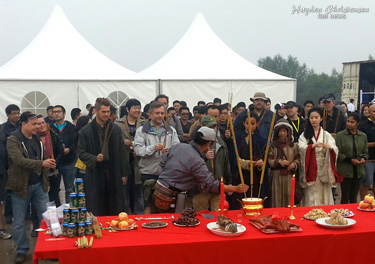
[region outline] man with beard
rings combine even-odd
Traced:
[[[269,133],[273,115],[272,111],[266,109],[266,104],[268,100],[263,92],[256,92],[252,98],[249,99],[254,103],[255,110],[254,108],[255,113],[259,116],[259,120],[257,124],[257,126],[259,133],[265,137],[267,137]],[[247,111],[242,111],[235,120],[234,125],[237,142],[241,142],[242,138],[237,139],[238,135],[240,135],[245,129],[243,122],[244,119],[247,114]]]
[[[121,129],[116,125],[109,121],[110,109],[110,103],[108,99],[104,98],[97,98],[95,105],[96,113],[96,118],[90,123],[81,129],[79,134],[78,149],[78,154],[81,161],[87,166],[84,181],[84,185],[86,196],[86,203],[87,211],[91,211],[95,216],[115,215],[124,210],[124,204],[122,192],[122,185],[126,184],[128,175],[130,174],[128,159],[122,135]]]

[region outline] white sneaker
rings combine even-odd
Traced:
[[[12,236],[13,235],[6,233],[5,229],[1,229],[0,232],[0,238],[5,239],[3,240],[10,239]]]

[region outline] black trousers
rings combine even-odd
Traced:
[[[357,203],[357,198],[360,188],[361,182],[361,178],[356,177],[356,174],[355,177],[351,178],[343,178],[343,182],[341,182],[341,204],[356,203]]]

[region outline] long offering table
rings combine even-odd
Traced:
[[[51,236],[41,232],[39,235],[33,258],[35,264],[41,259],[58,259],[60,264],[69,263],[89,264],[98,263],[174,263],[263,263],[372,263],[374,257],[373,250],[373,243],[375,236],[375,212],[364,212],[357,210],[357,203],[348,205],[342,205],[315,207],[324,209],[327,213],[334,208],[347,208],[356,214],[351,218],[356,220],[356,224],[348,229],[340,230],[327,229],[319,226],[313,221],[302,219],[303,215],[314,208],[308,207],[295,208],[294,213],[296,219],[292,222],[301,226],[303,232],[283,234],[264,234],[251,225],[246,217],[242,217],[242,223],[247,229],[243,235],[236,237],[223,237],[212,234],[205,226],[216,219],[205,219],[199,215],[200,224],[196,227],[178,227],[172,224],[172,220],[160,220],[168,223],[167,227],[159,229],[147,229],[140,226],[145,221],[138,221],[139,230],[112,232],[103,229],[103,239],[94,239],[93,247],[88,249],[79,249],[73,246],[77,238],[66,238],[54,241],[49,240]],[[290,216],[290,209],[284,208],[263,209],[262,216],[277,214],[281,216]],[[229,211],[229,216],[233,221],[238,222],[240,211]],[[115,217],[100,217],[99,220],[103,225]],[[171,216],[169,215],[152,215],[152,217],[159,216]],[[43,223],[42,228],[47,226]]]

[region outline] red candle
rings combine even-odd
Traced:
[[[220,197],[220,209],[222,213],[224,209],[225,198],[224,189],[224,187],[223,178],[221,178],[220,189],[221,196]]]
[[[293,208],[294,206],[294,202],[295,186],[295,174],[293,174],[291,186],[291,192],[290,203],[290,207]]]

